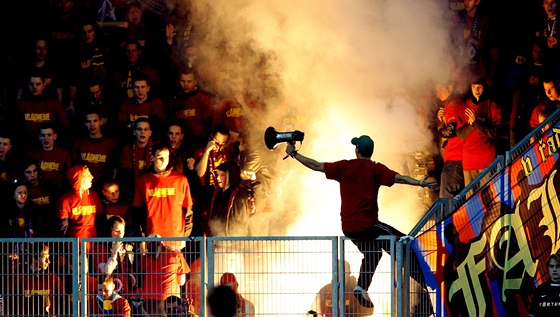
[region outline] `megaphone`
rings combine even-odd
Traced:
[[[297,130],[289,132],[278,132],[272,127],[268,127],[265,132],[264,136],[264,140],[266,145],[269,150],[273,150],[276,147],[278,143],[287,142],[303,141],[304,137],[304,133]]]

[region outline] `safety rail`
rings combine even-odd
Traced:
[[[98,316],[121,309],[119,297],[126,298],[132,316],[161,316],[165,310],[162,300],[167,296],[176,295],[190,305],[191,312],[203,317],[208,314],[204,298],[213,285],[234,284],[246,303],[253,303],[255,316],[301,316],[308,312],[323,316],[369,316],[375,311],[360,305],[353,294],[363,256],[347,237],[251,237],[167,238],[149,237],[144,238],[32,239],[0,239],[1,277],[0,316],[46,316],[55,312],[57,316],[67,317]],[[424,286],[418,288],[419,283],[408,284],[408,277],[421,271],[414,267],[413,253],[409,249],[407,240],[382,235],[376,242],[375,255],[381,259],[373,278],[369,293],[374,303],[376,316],[408,316],[411,308],[418,311],[419,307],[431,307],[431,303],[415,300],[417,294],[428,295]],[[114,296],[102,297],[109,280],[115,285]],[[174,246],[178,242],[184,242],[187,247],[178,252]],[[181,268],[181,258],[187,262],[189,269]],[[170,284],[168,288],[159,287],[163,280]],[[114,268],[110,264],[111,258],[116,260]],[[49,246],[45,257],[43,245]]]

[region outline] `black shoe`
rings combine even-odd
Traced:
[[[373,308],[374,306],[367,292],[359,286],[356,286],[353,291],[353,293],[357,300],[358,300],[359,304],[367,308]]]

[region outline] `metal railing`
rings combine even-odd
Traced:
[[[126,299],[132,316],[164,316],[163,299],[168,296],[177,296],[190,304],[191,312],[203,317],[208,315],[205,299],[207,293],[214,285],[225,284],[234,285],[247,304],[252,303],[255,316],[302,316],[308,312],[320,316],[368,316],[374,313],[378,316],[410,316],[409,311],[425,310],[432,305],[425,300],[427,293],[422,283],[409,282],[409,275],[420,282],[422,278],[414,275],[421,271],[414,266],[416,262],[406,240],[382,236],[375,242],[374,255],[380,259],[368,292],[376,308],[367,308],[359,304],[353,293],[357,280],[363,255],[347,237],[222,237],[206,238],[139,238],[39,239],[0,239],[1,277],[1,316],[101,316],[109,311],[116,312],[122,308],[117,300],[119,296]],[[115,286],[114,297],[102,297],[109,274]],[[178,252],[171,246],[178,242],[185,242],[187,247]],[[47,261],[43,252],[43,245],[48,245]],[[184,271],[183,260],[187,263],[188,269]],[[253,315],[249,312],[240,315]]]

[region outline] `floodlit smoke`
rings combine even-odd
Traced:
[[[352,137],[368,134],[375,142],[374,159],[401,173],[410,173],[405,167],[408,156],[431,147],[425,119],[419,116],[418,99],[425,94],[430,80],[446,80],[450,66],[445,1],[381,0],[326,1],[322,0],[290,1],[197,0],[192,2],[191,17],[194,28],[193,41],[199,50],[200,59],[196,67],[206,88],[221,96],[237,97],[246,92],[262,109],[250,111],[253,143],[264,156],[270,155],[275,176],[270,193],[273,224],[269,234],[314,235],[338,235],[340,231],[338,183],[324,179],[324,174],[311,171],[291,159],[284,160],[284,145],[280,144],[274,152],[267,153],[263,143],[264,130],[271,125],[279,131],[302,130],[306,135],[300,149],[301,153],[322,162],[354,158],[354,147],[349,143]],[[418,188],[396,185],[380,191],[380,219],[407,233],[427,209],[418,202]]]

